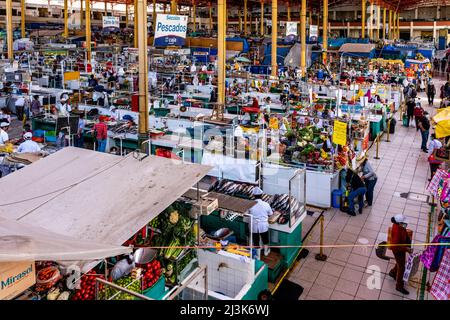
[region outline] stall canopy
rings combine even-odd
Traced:
[[[373,58],[373,57],[375,50],[375,45],[371,44],[357,43],[345,43],[340,47],[339,52],[344,56],[355,56]]]
[[[168,207],[211,170],[210,166],[187,164],[171,159],[153,156],[149,156],[139,160],[136,154],[121,157],[79,148],[68,147],[1,179],[0,184],[0,217],[13,220],[80,240],[117,246],[121,245],[161,212]]]
[[[450,107],[447,108],[443,109],[442,109],[433,117],[433,121],[436,123],[435,132],[437,138],[441,138],[446,137],[450,135]]]
[[[33,226],[20,222],[0,217],[0,262],[31,261],[40,260],[65,261],[96,260],[131,252],[131,248],[127,247],[105,245],[73,238],[49,231],[43,228]]]
[[[295,68],[296,67],[300,67],[301,63],[300,64],[301,54],[301,44],[297,43],[293,46],[292,46],[287,54],[284,59],[284,65],[287,66]],[[306,48],[306,63],[308,67],[311,65],[311,61],[312,45],[307,45]]]

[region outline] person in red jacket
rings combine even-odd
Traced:
[[[107,137],[107,133],[108,129],[106,123],[105,125],[104,119],[101,115],[99,118],[99,122],[94,125],[94,138],[96,139],[98,147],[97,150],[100,152],[104,152],[106,151]]]
[[[409,292],[404,288],[403,276],[405,271],[406,257],[406,252],[412,253],[412,249],[404,244],[410,244],[411,240],[407,232],[406,225],[407,227],[406,219],[405,215],[398,214],[391,218],[391,222],[393,223],[391,231],[391,244],[390,248],[392,251],[395,258],[396,264],[392,270],[390,270],[389,275],[396,280],[396,290],[408,296]]]

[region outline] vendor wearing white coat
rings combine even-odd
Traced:
[[[9,136],[7,132],[9,128],[9,123],[5,122],[2,122],[0,125],[0,145],[4,145],[9,142]]]
[[[61,96],[59,104],[57,104],[57,109],[59,116],[69,116],[71,111],[71,107],[70,106],[67,102],[68,99],[67,98],[64,94],[63,96]]]
[[[263,192],[258,186],[253,189],[253,195],[257,203],[248,211],[252,216],[252,234],[253,246],[258,247],[260,246],[260,240],[262,241],[264,248],[264,255],[266,256],[270,253],[269,244],[269,226],[268,219],[273,213],[271,206],[266,202],[261,199]]]
[[[32,133],[30,132],[26,132],[23,136],[23,137],[25,141],[20,144],[17,150],[18,153],[33,153],[41,151],[41,149],[38,144],[34,141],[32,141]]]

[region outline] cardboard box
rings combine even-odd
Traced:
[[[215,211],[218,207],[218,199],[215,199],[206,197],[201,199],[200,200],[200,201],[194,204],[193,209],[197,214],[200,214],[200,212],[204,215],[208,215]]]
[[[12,262],[0,263],[0,300],[8,300],[12,299],[20,294],[35,284],[36,280],[35,262],[26,261],[24,262]]]

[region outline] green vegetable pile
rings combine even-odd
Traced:
[[[149,223],[153,228],[158,230],[160,233],[152,239],[152,245],[160,247],[169,247],[164,249],[159,250],[159,255],[165,269],[164,271],[168,282],[175,283],[178,281],[177,276],[181,270],[179,265],[175,267],[179,261],[176,264],[176,261],[180,256],[184,250],[184,247],[189,247],[195,245],[195,235],[193,231],[193,227],[194,221],[188,216],[192,206],[188,204],[180,202],[176,202],[163,212],[156,218]],[[193,258],[190,255],[190,259],[186,262],[184,266]],[[181,260],[185,261],[186,257]]]
[[[105,286],[105,289],[101,293],[101,298],[107,300],[111,299],[112,300],[135,300],[135,297],[122,291],[116,289],[109,286]],[[142,293],[141,288],[141,281],[138,279],[134,279],[130,276],[126,276],[128,277],[123,277],[113,282],[116,284],[127,289],[138,293]]]

